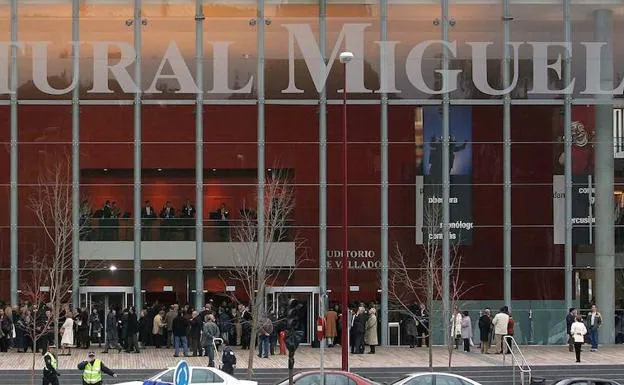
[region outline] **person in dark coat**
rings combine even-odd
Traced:
[[[128,321],[129,313],[128,309],[124,309],[123,313],[120,319],[120,321],[118,317],[118,321],[120,333],[121,346],[126,350],[128,350],[128,344],[127,346],[128,338]]]
[[[201,335],[203,325],[203,321],[200,314],[194,310],[191,316],[189,338],[190,336],[190,344],[192,356],[202,356],[202,352]]]
[[[575,308],[570,308],[568,313],[566,317],[566,321],[568,340],[569,351],[572,352],[574,351],[574,340],[572,335],[571,334],[571,327],[572,325],[575,321],[577,313]]]
[[[241,341],[242,349],[249,349],[250,347],[251,336],[252,316],[248,308],[244,307],[240,315],[241,320],[242,324],[242,336]]]
[[[89,315],[85,308],[83,307],[78,314],[76,318],[76,323],[78,331],[78,347],[81,348],[87,349],[90,347],[89,326],[90,326],[89,321]]]
[[[179,311],[177,317],[173,320],[172,324],[172,328],[174,340],[174,346],[175,350],[174,357],[179,357],[179,350],[182,345],[184,356],[187,357],[188,355],[188,345],[187,334],[190,324],[188,319],[184,315],[182,311]]]
[[[127,318],[127,329],[126,334],[127,332],[126,352],[131,353],[129,352],[139,353],[139,347],[137,339],[137,334],[139,331],[139,324],[136,313],[134,307],[130,307]]]
[[[480,318],[478,323],[479,325],[481,344],[481,348],[480,350],[482,354],[488,354],[490,347],[490,340],[492,329],[491,309],[486,308]]]
[[[411,309],[410,311],[403,314],[403,318],[401,322],[410,347],[411,348],[415,347],[418,334],[418,329],[417,325],[415,309]]]
[[[148,323],[147,309],[146,311],[145,309],[141,311],[140,317],[138,321],[139,332],[139,336],[138,340],[141,348],[147,346],[148,342],[148,335],[151,334],[151,323]]]
[[[120,352],[122,351],[122,347],[119,344],[119,334],[117,322],[116,311],[113,309],[111,309],[108,314],[106,318],[106,324],[105,335],[106,333],[105,339],[106,339],[103,353],[108,353],[109,347],[115,348]]]
[[[418,336],[417,347],[423,347],[423,340],[428,348],[430,342],[429,333],[430,335],[429,326],[429,314],[425,304],[421,303],[418,310],[416,311],[417,331]]]
[[[353,328],[355,341],[354,342],[354,354],[362,354],[364,351],[364,339],[366,331],[366,326],[367,318],[365,314],[365,309],[362,307],[360,307],[354,320]]]

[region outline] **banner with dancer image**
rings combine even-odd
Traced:
[[[423,244],[436,240],[442,240],[443,209],[442,186],[442,169],[443,153],[442,130],[442,108],[438,106],[428,106],[423,108],[423,125],[422,136],[423,150],[420,175],[416,175],[416,244]],[[451,106],[450,111],[450,138],[449,149],[450,191],[449,199],[450,213],[449,221],[451,242],[462,244],[471,244],[473,233],[472,198],[472,106]]]

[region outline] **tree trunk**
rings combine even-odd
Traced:
[[[32,359],[31,376],[31,385],[35,385],[35,373],[36,355],[36,344],[35,347],[33,349]]]
[[[432,313],[433,298],[434,294],[433,281],[433,273],[430,262],[429,267],[430,272],[427,279],[427,290],[428,294],[427,299],[427,306],[429,313],[429,321],[426,332],[428,333],[428,342],[429,368],[433,368],[433,332],[432,334],[433,323],[431,319]]]
[[[256,349],[257,345],[256,346],[257,334],[257,322],[258,312],[256,311],[251,313],[253,318],[252,321],[250,338],[248,363],[247,378],[248,380],[252,380],[253,374],[253,367],[254,357],[256,353]]]
[[[36,322],[36,318],[33,318],[33,329],[32,340],[33,344],[32,349],[32,357],[31,378],[31,385],[35,385],[35,369],[36,359],[37,343]]]

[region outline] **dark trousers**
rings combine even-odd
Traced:
[[[9,340],[6,336],[1,338],[0,339],[0,352],[7,352],[8,350],[9,344]]]
[[[126,346],[128,352],[133,351],[139,352],[139,348],[137,338],[137,333],[129,333],[129,334],[127,338],[127,342]]]
[[[59,381],[57,375],[44,371],[43,375],[42,384],[43,385],[59,385]]]
[[[88,349],[90,345],[89,330],[88,328],[80,328],[78,331],[78,347]]]
[[[581,342],[574,342],[574,349],[576,358],[576,362],[580,362],[581,350],[583,343]]]
[[[155,348],[159,348],[162,346],[163,342],[163,335],[159,334],[153,334],[153,340]]]
[[[148,241],[152,241],[152,220],[148,221],[144,220],[142,223],[142,236],[141,234],[142,240]]]
[[[359,354],[363,353],[364,349],[364,333],[360,333],[356,332],[355,335],[354,347],[355,351],[354,352],[355,354]]]
[[[226,373],[231,375],[232,377],[234,374],[234,369],[232,365],[225,365],[225,363],[222,367],[222,371]]]
[[[470,338],[465,338],[463,339],[464,351],[466,352],[470,352]]]
[[[189,341],[190,345],[191,353],[194,356],[201,356],[202,354],[201,341],[200,335],[193,334],[191,333],[189,337]]]

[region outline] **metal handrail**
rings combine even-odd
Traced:
[[[517,343],[513,336],[504,336],[503,340],[504,342],[504,348],[502,352],[503,356],[503,367],[505,364],[507,352],[512,355],[513,379],[513,385],[515,385],[516,378],[515,374],[516,366],[520,372],[521,385],[525,385],[525,378],[529,377],[526,385],[530,384],[532,379],[531,368],[528,362],[524,356]],[[515,347],[516,352],[513,351]]]

